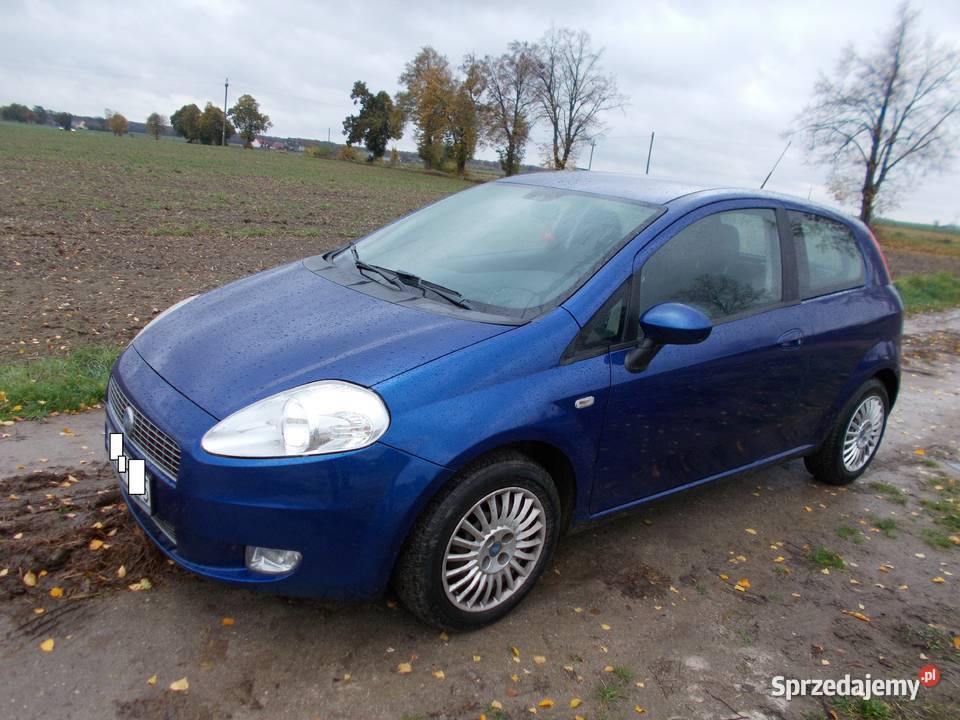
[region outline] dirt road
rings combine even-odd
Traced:
[[[517,612],[490,629],[448,637],[418,623],[391,600],[348,606],[288,600],[218,585],[163,568],[150,590],[105,589],[91,599],[50,598],[48,576],[0,599],[0,716],[14,718],[392,718],[525,718],[534,713],[541,718],[827,718],[819,699],[771,697],[771,677],[817,678],[864,677],[915,678],[919,667],[935,662],[944,679],[912,702],[891,702],[892,717],[956,720],[960,699],[960,553],[945,513],[957,508],[960,474],[960,312],[911,320],[904,385],[879,456],[863,480],[846,490],[814,484],[798,461],[675,496],[562,541],[553,567]],[[71,494],[105,489],[110,481],[71,461],[99,448],[99,419],[94,415],[12,427],[0,447],[0,504],[29,489],[23,474],[56,464],[75,470]],[[0,535],[7,544],[11,527],[30,528],[5,508]],[[10,567],[6,582],[20,583],[21,568]],[[177,693],[168,686],[185,677],[190,689]],[[56,642],[50,653],[38,647],[49,637]]]

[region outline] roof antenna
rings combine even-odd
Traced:
[[[763,189],[778,166],[787,151],[792,143],[792,140],[790,140],[780,155],[777,159],[774,165],[761,184],[760,189]]]

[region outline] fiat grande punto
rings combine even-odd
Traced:
[[[862,475],[877,451],[898,390],[902,306],[879,248],[866,226],[837,212],[799,199],[750,190],[713,189],[614,174],[558,172],[507,178],[453,195],[341,248],[257,274],[179,303],[154,319],[121,355],[111,373],[106,398],[106,435],[122,440],[124,457],[144,468],[143,487],[120,483],[134,518],[172,560],[201,576],[293,596],[356,599],[375,597],[391,585],[410,611],[429,623],[450,629],[470,629],[498,619],[520,603],[546,568],[563,530],[707,482],[801,456],[816,479],[839,486]]]

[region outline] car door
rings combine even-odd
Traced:
[[[860,362],[882,333],[876,323],[881,323],[885,306],[876,302],[866,288],[866,274],[864,258],[851,228],[844,223],[813,213],[792,209],[786,211],[796,260],[799,299],[804,310],[801,326],[805,337],[803,352],[808,357],[809,371],[807,385],[801,399],[802,424],[810,434],[809,440],[814,442],[821,422]]]
[[[777,218],[783,215],[771,201],[719,203],[699,209],[668,228],[636,256],[631,309],[627,322],[636,323],[647,309],[663,302],[683,302],[704,311],[714,323],[710,337],[696,345],[664,346],[644,371],[632,374],[623,365],[631,346],[610,349],[611,389],[598,453],[591,511],[596,514],[788,452],[798,444],[799,431],[794,424],[797,398],[804,378],[804,355],[796,351],[803,345],[792,256],[785,258],[783,248],[789,241]]]

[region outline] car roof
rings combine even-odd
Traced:
[[[767,199],[786,203],[850,222],[854,220],[835,209],[797,197],[753,188],[739,188],[727,186],[700,184],[677,180],[670,180],[641,175],[592,171],[543,171],[502,178],[496,182],[529,185],[590,193],[629,201],[672,206],[686,205],[690,208],[718,201],[738,199]]]

